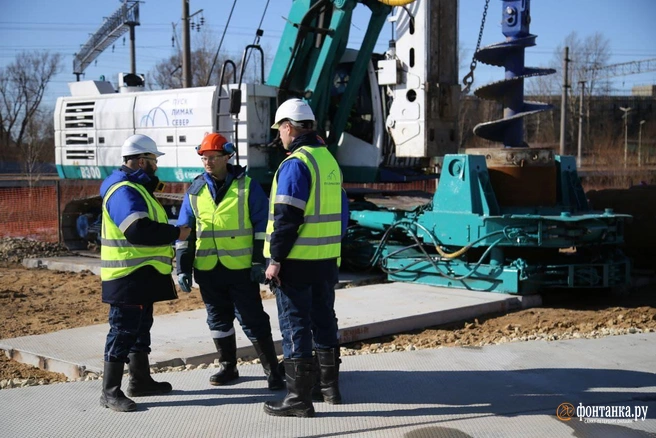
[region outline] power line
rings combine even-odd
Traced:
[[[227,22],[218,47],[209,72],[205,85],[209,85],[210,79],[211,79],[211,75],[215,65],[218,58],[219,52],[223,43],[224,37],[231,20],[232,15],[236,4],[236,0],[234,0]]]

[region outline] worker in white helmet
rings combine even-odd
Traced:
[[[179,227],[169,224],[166,212],[154,195],[160,181],[155,175],[158,157],[164,155],[150,137],[143,135],[132,135],[122,145],[123,166],[116,170],[102,183],[100,191],[102,199],[101,264],[102,302],[110,304],[109,317],[110,329],[105,343],[103,386],[100,402],[102,406],[121,412],[134,411],[137,405],[120,390],[125,362],[128,364],[130,378],[127,390],[128,396],[133,397],[168,393],[173,389],[168,382],[157,382],[151,378],[148,356],[151,342],[150,331],[153,321],[153,302],[178,298],[171,276],[172,270],[173,244],[177,239],[186,240],[191,228],[184,226]]]
[[[269,261],[265,276],[275,287],[281,330],[285,372],[288,393],[283,400],[265,403],[264,410],[268,415],[281,416],[311,417],[315,414],[312,399],[337,405],[342,401],[338,383],[340,355],[337,320],[334,309],[335,293],[334,287],[338,280],[338,261],[341,255],[341,239],[348,224],[348,202],[342,188],[342,175],[338,163],[314,129],[315,119],[313,111],[307,103],[299,99],[286,100],[277,110],[273,127],[278,130],[284,148],[292,153],[279,166],[272,183],[264,252]]]

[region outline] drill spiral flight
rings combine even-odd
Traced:
[[[481,99],[497,101],[503,103],[504,113],[504,118],[479,124],[474,127],[474,134],[485,139],[503,143],[505,147],[529,147],[524,141],[524,128],[523,119],[527,116],[552,109],[552,105],[545,103],[524,101],[524,78],[547,75],[555,73],[555,69],[529,67],[525,67],[525,48],[535,45],[536,35],[529,34],[530,14],[530,2],[525,0],[504,0],[502,27],[507,41],[484,47],[475,53],[476,60],[486,64],[505,68],[505,79],[482,86],[474,91],[475,95]]]

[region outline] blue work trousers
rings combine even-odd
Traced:
[[[215,276],[212,281],[206,281],[198,282],[200,276],[196,276],[196,280],[199,284],[201,295],[207,311],[207,321],[210,331],[223,333],[231,331],[234,327],[234,319],[237,318],[246,336],[251,340],[265,339],[271,336],[271,328],[269,316],[264,310],[261,297],[259,284],[252,282],[223,283],[220,278]]]
[[[110,329],[106,339],[104,358],[105,362],[119,362],[128,363],[128,353],[142,352],[150,353],[151,338],[150,331],[153,324],[153,303],[146,305],[111,305],[109,312],[109,321]]]
[[[285,358],[312,358],[313,344],[319,349],[327,349],[337,347],[339,344],[337,335],[338,329],[334,306],[335,298],[334,283],[327,281],[322,281],[313,283],[295,284],[286,281],[276,289],[276,298],[280,328],[282,333],[282,339],[283,353]]]

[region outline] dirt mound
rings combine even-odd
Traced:
[[[0,262],[9,263],[21,263],[24,258],[37,257],[50,257],[72,255],[72,253],[64,246],[60,244],[39,241],[23,238],[4,238],[0,240]]]

